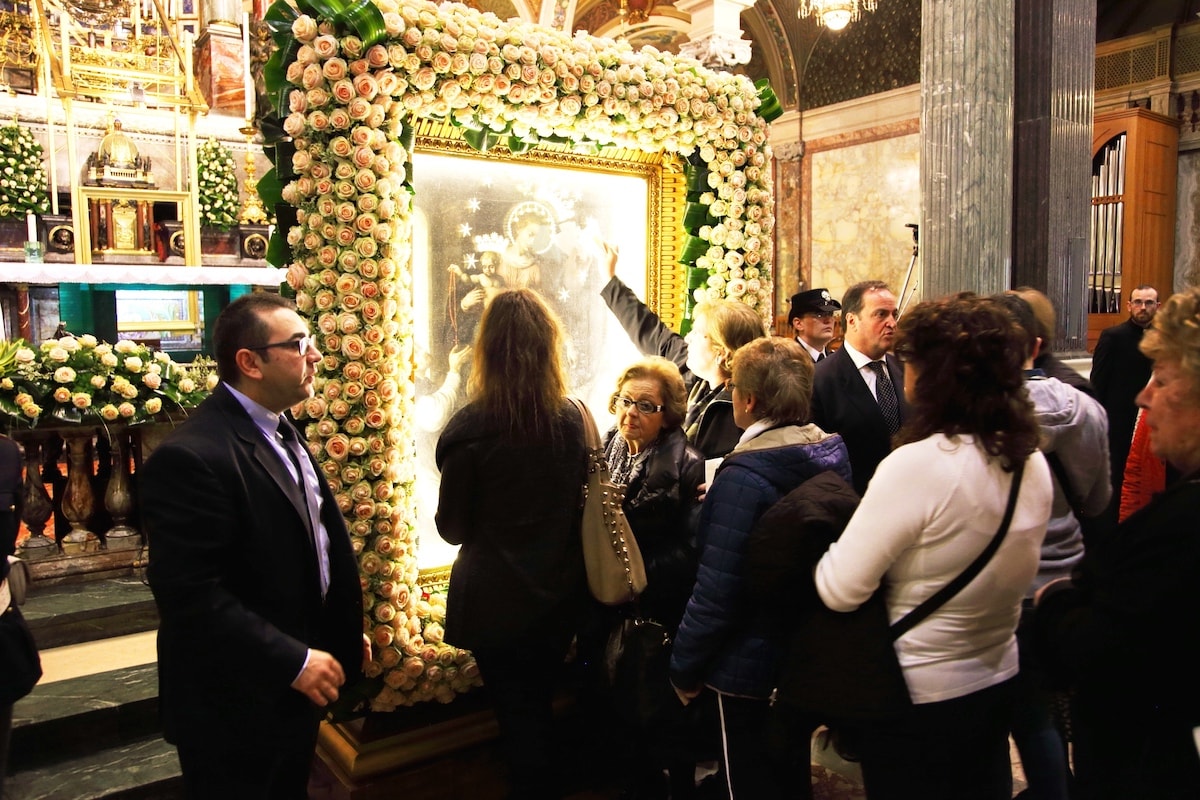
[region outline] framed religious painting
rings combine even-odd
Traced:
[[[676,330],[683,310],[683,268],[675,263],[682,236],[683,178],[674,162],[663,162],[663,155],[628,151],[585,154],[543,147],[522,155],[479,155],[440,123],[426,123],[419,133],[412,166],[415,203],[413,242],[414,282],[419,563],[424,573],[438,574],[453,561],[456,548],[443,544],[433,523],[438,497],[438,475],[433,456],[438,436],[452,414],[466,402],[472,343],[483,309],[493,294],[508,288],[531,288],[542,294],[561,319],[567,338],[565,358],[570,392],[586,400],[602,429],[613,422],[606,405],[621,371],[640,355],[599,294],[608,281],[602,242],[619,247],[617,276]]]

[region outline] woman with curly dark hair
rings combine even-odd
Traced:
[[[865,786],[871,799],[912,798],[1011,798],[1008,700],[1018,667],[1015,631],[1022,600],[1035,575],[1053,497],[1049,469],[1038,450],[1038,428],[1023,386],[1022,334],[1002,307],[988,298],[964,295],[918,305],[900,319],[896,353],[906,363],[904,388],[912,413],[897,435],[897,448],[881,463],[850,523],[817,565],[815,579],[819,598],[833,611],[854,611],[882,586],[889,618],[893,624],[964,571],[987,548],[1001,526],[1015,474],[1021,475],[1016,504],[1005,537],[977,577],[895,641],[895,649],[913,706],[898,717],[865,725],[858,737]]]

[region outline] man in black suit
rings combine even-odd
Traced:
[[[1129,317],[1126,321],[1102,331],[1094,351],[1091,378],[1098,399],[1107,411],[1109,423],[1109,438],[1114,507],[1119,506],[1125,468],[1137,415],[1136,397],[1149,381],[1152,369],[1152,361],[1140,352],[1139,346],[1144,332],[1150,327],[1159,306],[1157,290],[1149,285],[1141,285],[1132,290],[1127,305]]]
[[[158,639],[160,698],[165,737],[177,746],[188,798],[242,797],[304,798],[323,706],[337,699],[340,686],[359,677],[364,654],[361,593],[356,563],[345,523],[328,486],[282,412],[313,395],[316,366],[322,357],[291,302],[276,294],[246,294],[224,309],[216,321],[214,344],[221,384],[187,421],[157,448],[139,474],[144,520],[150,547],[149,580],[161,617]]]
[[[863,494],[878,465],[891,450],[891,439],[906,418],[908,407],[903,395],[904,378],[902,364],[889,353],[893,345],[898,317],[896,297],[884,282],[867,280],[849,287],[841,302],[845,338],[841,350],[816,365],[812,407],[813,422],[827,432],[841,434],[849,451],[854,487],[859,494]]]
[[[817,288],[792,295],[788,317],[788,325],[793,332],[796,340],[817,363],[830,356],[829,344],[834,337],[834,313],[841,309],[841,305],[831,297],[827,288]]]

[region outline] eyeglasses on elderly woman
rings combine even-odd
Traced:
[[[615,413],[618,408],[627,410],[631,407],[635,407],[640,414],[654,414],[662,412],[665,406],[661,404],[655,404],[647,400],[637,400],[621,395],[614,394],[610,399],[609,409],[610,413]]]

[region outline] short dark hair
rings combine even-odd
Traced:
[[[742,393],[756,395],[756,417],[781,422],[807,423],[810,415],[814,370],[814,363],[807,351],[793,339],[771,336],[757,339],[738,349],[733,358],[733,382]]]
[[[1049,354],[1052,350],[1053,342],[1057,328],[1056,314],[1052,302],[1043,292],[1028,286],[1022,286],[1010,291],[1025,301],[1031,308],[1036,320],[1037,325],[1035,335],[1043,339],[1039,354]]]
[[[885,282],[877,280],[869,280],[857,283],[848,288],[843,296],[841,303],[843,317],[849,314],[860,314],[864,306],[864,295],[869,292],[882,291],[892,292],[890,288]]]
[[[296,310],[295,304],[291,300],[272,292],[256,292],[240,296],[222,310],[214,323],[213,345],[219,378],[224,382],[236,385],[240,376],[240,370],[235,360],[238,350],[257,347],[268,343],[269,327],[264,317],[270,312],[277,309]]]
[[[1009,291],[993,297],[999,304],[1007,310],[1020,329],[1023,335],[1024,345],[1023,356],[1028,359],[1032,353],[1035,343],[1040,336],[1040,325],[1031,306],[1025,299],[1014,292]]]

